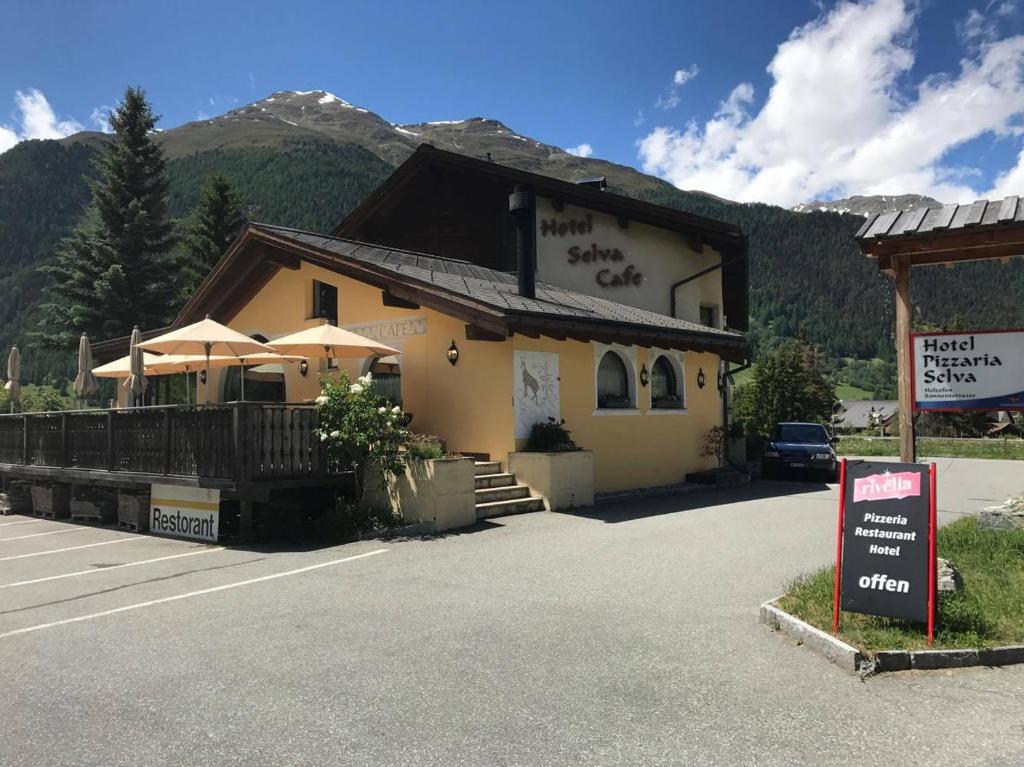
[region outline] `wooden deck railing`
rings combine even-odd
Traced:
[[[6,415],[0,415],[0,464],[81,469],[232,480],[238,483],[271,479],[303,478],[336,473],[329,465],[321,441],[316,433],[318,420],[314,406],[270,403],[229,403],[213,405],[152,407]]]

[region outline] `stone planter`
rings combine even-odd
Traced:
[[[387,505],[408,524],[431,524],[435,532],[473,525],[476,521],[475,477],[474,462],[471,458],[412,459],[402,474],[390,477],[385,490],[381,489],[379,481],[368,476],[362,505],[382,507]]]
[[[509,452],[508,471],[516,476],[518,481],[530,487],[533,492],[544,500],[545,508],[550,511],[594,505],[594,476],[593,453],[589,451],[547,453],[527,452]]]

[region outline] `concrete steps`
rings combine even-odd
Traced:
[[[539,511],[544,509],[543,499],[539,498],[529,497],[504,501],[477,504],[477,519],[484,519],[515,514]]]
[[[500,472],[495,474],[479,475],[475,476],[475,486],[477,490],[499,487],[515,485],[515,475]]]
[[[517,484],[515,475],[503,472],[500,462],[490,461],[475,461],[476,515],[478,520],[493,517],[544,510],[543,499],[531,496],[529,486]]]

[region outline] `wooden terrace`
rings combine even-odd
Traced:
[[[206,405],[182,405],[0,415],[0,478],[88,484],[119,487],[156,483],[221,489],[222,497],[256,501],[267,501],[272,490],[350,482],[351,475],[331,465],[317,430],[317,414],[313,405],[238,402]]]

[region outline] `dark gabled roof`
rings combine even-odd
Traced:
[[[734,362],[747,359],[750,348],[742,335],[701,325],[539,282],[534,300],[518,295],[515,276],[466,262],[269,225],[251,224],[244,230],[176,319],[176,327],[201,318],[206,312],[225,322],[280,268],[297,268],[300,259],[383,289],[389,296],[445,312],[502,338],[515,333],[603,341],[714,352]]]
[[[981,200],[967,204],[949,204],[936,207],[921,207],[906,211],[891,211],[869,216],[855,235],[860,240],[872,240],[905,237],[935,232],[959,230],[969,228],[985,228],[1024,223],[1024,204],[1020,204],[1018,196],[1010,196],[1002,200],[991,201]]]
[[[591,185],[583,185],[439,149],[429,144],[421,144],[409,159],[402,164],[332,231],[333,236],[351,237],[368,217],[395,195],[396,190],[429,166],[442,166],[510,184],[524,184],[530,186],[536,194],[605,213],[700,237],[722,253],[732,253],[744,250],[746,245],[740,229],[735,225],[601,190]]]

